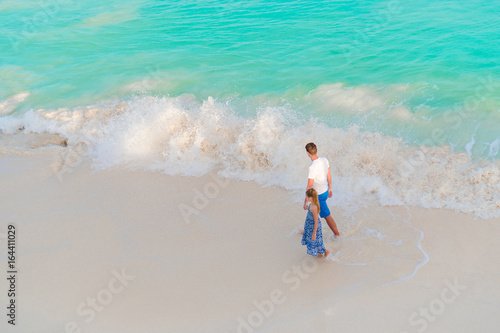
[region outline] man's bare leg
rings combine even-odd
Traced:
[[[340,234],[338,230],[337,226],[331,214],[325,218],[326,221],[328,225],[335,235],[336,236],[340,236]]]

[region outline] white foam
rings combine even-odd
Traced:
[[[24,127],[23,132],[54,133],[66,138],[69,149],[83,143],[88,147],[86,157],[91,159],[96,169],[121,165],[177,175],[201,175],[216,170],[221,176],[244,180],[252,180],[264,185],[278,185],[294,192],[301,198],[306,184],[307,170],[310,161],[305,153],[304,145],[312,140],[319,146],[319,154],[329,159],[333,176],[334,197],[331,203],[354,209],[358,205],[377,203],[381,205],[409,205],[450,209],[483,217],[500,216],[500,168],[497,160],[474,163],[467,154],[453,153],[449,147],[418,147],[406,145],[402,140],[377,133],[365,132],[354,126],[346,130],[331,128],[315,121],[301,122],[294,117],[294,113],[284,107],[271,107],[260,109],[255,117],[246,118],[235,115],[229,103],[217,102],[213,97],[199,103],[193,96],[185,95],[174,98],[134,97],[124,101],[110,101],[86,107],[67,109],[30,111],[18,116],[0,117],[0,129],[5,133],[15,133]]]
[[[469,156],[472,156],[472,149],[474,146],[476,142],[475,139],[475,134],[471,137],[471,141],[465,145],[465,149]]]
[[[79,22],[78,25],[88,27],[100,27],[112,25],[116,25],[124,22],[132,20],[137,17],[136,8],[122,7],[120,8],[116,8],[112,11],[103,12]]]
[[[334,84],[327,84],[319,86],[312,94],[312,97],[321,100],[326,108],[336,110],[336,111],[355,112],[363,113],[371,111],[384,105],[384,101],[372,88],[360,86],[356,87],[346,87],[341,83],[336,83]]]
[[[500,137],[498,137],[490,144],[489,145],[489,149],[488,158],[492,158],[491,159],[495,158],[498,154],[500,147]]]
[[[10,97],[3,101],[0,101],[0,115],[6,115],[11,113],[17,108],[19,103],[23,102],[24,100],[30,96],[30,92],[22,92],[14,95]]]
[[[314,100],[320,103],[320,109],[330,112],[342,112],[350,114],[356,114],[361,115],[369,113],[383,114],[395,120],[407,120],[411,118],[412,114],[406,107],[400,104],[393,104],[388,96],[383,96],[373,88],[368,86],[362,86],[348,87],[341,83],[329,84],[321,85],[310,93],[309,97]],[[405,92],[409,87],[405,85],[403,86],[395,86],[387,90],[399,94]]]
[[[124,92],[135,93],[147,93],[155,90],[160,89],[164,91],[169,91],[174,89],[176,85],[175,80],[169,77],[167,72],[161,71],[155,71],[151,70],[149,74],[143,78],[139,80],[134,81],[124,86],[122,89]]]

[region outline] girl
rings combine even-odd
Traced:
[[[326,258],[330,252],[329,250],[325,249],[323,242],[321,223],[319,217],[320,207],[316,190],[313,188],[311,188],[306,191],[306,199],[309,204],[308,212],[306,218],[304,227],[304,231],[302,239],[302,245],[307,245],[307,254],[314,256],[322,255]]]

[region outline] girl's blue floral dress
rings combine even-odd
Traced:
[[[304,231],[302,239],[302,245],[307,245],[307,252],[309,255],[316,256],[319,254],[323,254],[327,251],[324,246],[322,234],[321,221],[320,217],[318,215],[318,225],[316,235],[316,239],[312,241],[312,236],[314,228],[314,218],[312,213],[308,207],[308,212],[306,218],[304,227]]]

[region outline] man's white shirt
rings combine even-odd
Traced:
[[[318,157],[316,160],[312,161],[309,167],[308,172],[308,179],[314,179],[313,188],[317,191],[318,195],[322,194],[326,191],[328,191],[328,179],[327,179],[329,164],[328,160],[324,157]]]

